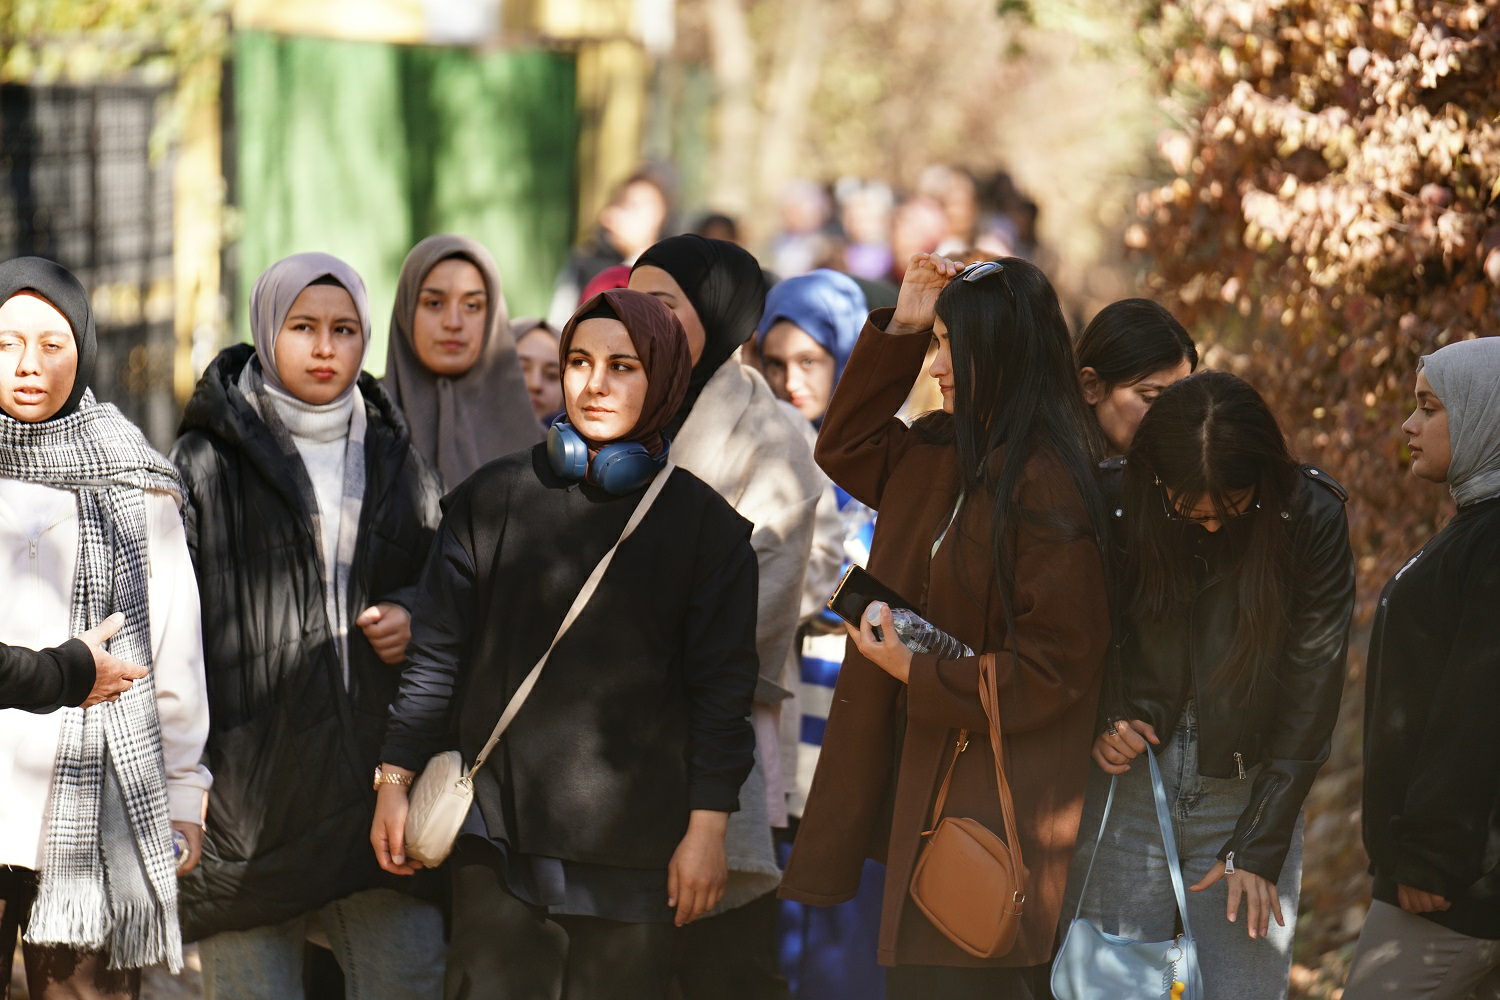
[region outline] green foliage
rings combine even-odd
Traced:
[[[1023,22],[1029,24],[1035,23],[1036,17],[1036,11],[1030,0],[997,0],[996,7],[997,16],[1018,18]]]
[[[99,81],[127,77],[140,81],[174,84],[174,95],[153,138],[153,150],[159,154],[180,131],[191,109],[218,99],[219,63],[227,48],[229,0],[11,0],[0,7],[0,81],[38,84]]]

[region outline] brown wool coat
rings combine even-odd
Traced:
[[[900,684],[849,646],[835,691],[818,767],[780,892],[784,898],[817,905],[836,904],[855,894],[864,856],[888,865],[878,952],[882,965],[1025,966],[1050,959],[1081,809],[1101,675],[1110,630],[1105,581],[1098,551],[1092,539],[1044,537],[1036,531],[1011,534],[1016,547],[1015,638],[1006,633],[990,547],[992,504],[987,496],[967,505],[934,557],[930,551],[953,511],[959,485],[954,447],[933,442],[893,417],[921,368],[928,338],[884,334],[890,311],[876,311],[855,347],[823,424],[816,456],[829,475],[856,499],[880,511],[868,570],[982,655],[948,662],[923,653],[914,657],[908,686]],[[1024,861],[1031,873],[1019,939],[1010,954],[994,960],[973,959],[942,936],[909,900],[908,887],[936,789],[962,728],[984,735],[988,727],[978,698],[979,661],[987,655],[998,664],[1001,724]],[[980,736],[961,755],[945,813],[974,818],[1003,831],[988,740]],[[1019,493],[1022,504],[1082,516],[1082,500],[1056,461],[1039,456],[1027,465]],[[922,427],[940,430],[951,417],[924,417]]]

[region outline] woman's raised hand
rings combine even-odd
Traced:
[[[1139,720],[1117,719],[1109,727],[1097,736],[1092,751],[1092,756],[1098,766],[1107,773],[1117,775],[1130,771],[1130,761],[1146,750],[1148,741],[1152,746],[1160,743],[1152,724]]]
[[[917,253],[912,256],[901,285],[894,314],[886,329],[887,333],[899,335],[926,333],[932,329],[936,318],[935,304],[939,295],[949,282],[962,268],[961,264],[940,255],[928,253]]]

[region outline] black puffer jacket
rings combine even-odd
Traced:
[[[182,919],[185,939],[278,923],[361,889],[384,885],[419,888],[380,872],[368,840],[375,800],[370,785],[389,706],[401,671],[380,661],[357,626],[349,628],[349,689],[332,640],[313,527],[278,447],[235,383],[254,352],[248,344],[226,349],[211,363],[188,404],[172,456],[189,489],[188,534],[203,607],[205,663],[211,718],[206,760],[216,778],[209,802],[203,862],[182,884]],[[438,522],[436,480],[411,444],[404,417],[374,379],[362,373],[358,383],[366,407],[366,486],[349,586],[349,619],[383,599],[407,606]]]
[[[1287,608],[1289,627],[1281,650],[1253,687],[1227,684],[1215,674],[1229,652],[1239,611],[1236,587],[1224,546],[1207,537],[1199,555],[1206,567],[1198,593],[1187,612],[1166,622],[1143,621],[1125,611],[1120,642],[1120,674],[1107,683],[1103,717],[1147,720],[1164,741],[1170,738],[1189,695],[1195,699],[1199,725],[1199,770],[1205,777],[1248,778],[1257,764],[1250,802],[1218,856],[1221,860],[1233,853],[1235,866],[1275,882],[1279,877],[1300,810],[1316,774],[1328,756],[1346,672],[1348,633],[1355,593],[1353,562],[1344,507],[1348,494],[1322,470],[1306,467],[1289,510],[1257,512],[1279,518],[1291,534],[1292,562]],[[1106,463],[1106,478],[1118,476],[1122,458]]]

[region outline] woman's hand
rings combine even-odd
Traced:
[[[382,784],[379,788],[370,838],[378,864],[385,871],[399,875],[411,875],[423,867],[422,863],[406,857],[404,847],[405,828],[409,807],[409,786],[394,784]],[[381,771],[414,777],[414,772],[388,764],[381,764]]]
[[[1130,770],[1129,762],[1146,750],[1148,742],[1154,746],[1160,743],[1152,725],[1144,721],[1119,719],[1114,721],[1109,729],[1097,736],[1092,749],[1092,757],[1102,771],[1115,775],[1122,774]]]
[[[669,862],[667,886],[668,906],[676,908],[675,925],[681,927],[697,919],[710,910],[722,899],[727,883],[728,873],[724,842],[728,819],[728,813],[708,810],[692,810],[688,829]]]
[[[1422,914],[1450,910],[1451,902],[1444,897],[1403,884],[1398,884],[1398,901],[1402,910],[1414,914]]]
[[[918,253],[912,256],[900,287],[894,314],[886,329],[887,334],[901,335],[926,333],[932,329],[936,318],[935,304],[939,295],[953,277],[962,269],[962,265],[938,254]]]
[[[403,661],[406,647],[411,637],[410,617],[406,609],[394,603],[382,602],[363,610],[356,620],[377,656],[387,665],[399,665]]]
[[[880,602],[872,602],[861,616],[859,629],[845,623],[845,628],[861,654],[902,683],[908,683],[913,652],[902,643],[897,635],[889,606]],[[881,639],[875,637],[870,619],[871,609],[878,609]]]
[[[1228,897],[1226,907],[1226,917],[1229,922],[1236,922],[1242,895],[1247,905],[1247,926],[1250,939],[1263,938],[1268,934],[1270,916],[1274,915],[1279,926],[1286,926],[1275,884],[1266,879],[1242,869],[1226,875],[1224,861],[1219,861],[1201,881],[1190,887],[1190,891],[1199,892],[1207,889],[1222,878],[1227,879]]]
[[[182,832],[186,842],[186,853],[183,859],[178,859],[177,875],[181,877],[187,874],[197,867],[201,858],[203,827],[195,822],[171,821],[170,825],[173,831]]]

